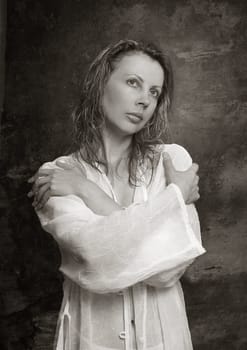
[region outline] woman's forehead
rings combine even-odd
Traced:
[[[112,73],[112,76],[118,77],[128,75],[137,75],[143,80],[153,85],[162,87],[164,78],[164,72],[162,67],[159,62],[155,60],[146,54],[136,52],[138,53],[129,53],[125,55],[115,64],[115,68]]]

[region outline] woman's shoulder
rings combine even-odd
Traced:
[[[188,151],[182,146],[174,143],[175,144],[162,144],[157,146],[157,151],[160,155],[163,153],[167,152],[172,160],[174,166],[177,170],[182,171],[187,170],[192,164],[192,159]]]
[[[61,162],[69,166],[75,164],[76,160],[76,159],[74,154],[72,154],[68,155],[60,156],[51,161],[43,163],[40,168],[43,169],[54,169],[58,167],[57,163],[60,162]]]
[[[60,156],[51,161],[43,163],[39,169],[57,169],[62,168],[67,169],[75,167],[77,167],[81,169],[83,173],[85,173],[87,177],[90,176],[93,172],[93,168],[84,161],[80,156],[75,153],[70,153],[72,154]]]

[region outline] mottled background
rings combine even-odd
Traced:
[[[247,83],[247,0],[103,0],[97,1],[81,0],[1,0],[0,71],[0,104],[3,98],[4,63],[3,59],[4,35],[6,28],[5,96],[1,121],[1,142],[0,209],[1,213],[0,294],[0,348],[4,350],[51,349],[55,323],[61,299],[61,277],[57,271],[60,259],[57,247],[51,237],[40,229],[38,221],[26,196],[29,187],[25,181],[43,161],[50,160],[64,152],[70,143],[71,124],[69,115],[78,96],[79,83],[91,60],[100,49],[110,42],[123,38],[146,39],[159,44],[171,57],[175,74],[175,98],[171,119],[174,141],[185,146],[200,165],[201,187],[201,199],[198,204],[202,225],[204,245],[209,252],[195,263],[184,283],[189,318],[195,350],[247,350],[247,217],[246,213],[247,191],[246,181],[247,159]],[[8,2],[7,23],[5,28],[4,6]]]

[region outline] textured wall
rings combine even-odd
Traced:
[[[0,3],[0,125],[1,123],[1,117],[3,109],[4,89],[5,66],[5,53],[6,39],[5,41],[6,35],[6,2],[7,1],[3,0]]]
[[[1,211],[0,298],[0,348],[10,350],[35,349],[51,349],[51,345],[56,317],[61,299],[61,276],[56,272],[60,260],[56,244],[46,233],[42,232],[26,195],[28,187],[24,180],[43,162],[63,153],[70,141],[70,111],[77,97],[80,78],[99,49],[108,43],[122,38],[147,39],[157,42],[171,56],[175,73],[175,98],[171,122],[175,142],[186,146],[200,166],[202,200],[198,203],[203,231],[203,237],[208,253],[198,260],[190,271],[184,284],[193,339],[196,350],[242,350],[247,348],[246,324],[247,320],[247,257],[246,212],[247,190],[245,178],[247,167],[247,121],[246,117],[247,101],[247,28],[246,24],[247,4],[246,0],[145,0],[141,1],[119,0],[91,1],[69,0],[9,0],[8,6],[7,61],[5,111],[2,121],[1,141],[4,153],[1,159],[0,206]]]

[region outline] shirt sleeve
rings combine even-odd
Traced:
[[[146,202],[132,205],[124,210],[117,211],[108,216],[99,216],[93,213],[84,203],[81,199],[73,195],[60,197],[51,197],[43,209],[37,211],[42,227],[52,235],[59,245],[62,255],[62,263],[60,269],[66,276],[84,288],[99,293],[107,293],[121,290],[160,273],[177,272],[178,268],[204,253],[204,248],[195,236],[188,219],[187,211],[180,191],[176,185],[171,185]]]
[[[182,276],[188,267],[193,263],[194,259],[185,262],[176,268],[169,271],[165,271],[155,275],[145,281],[148,284],[157,287],[170,287],[178,281]],[[175,144],[163,146],[161,153],[165,152],[169,153],[172,160],[175,168],[180,171],[184,171],[188,169],[192,164],[192,159],[188,152],[181,146]],[[189,224],[197,240],[201,245],[201,235],[200,224],[198,214],[196,208],[194,204],[189,204],[191,205],[186,205],[186,209],[189,222]],[[163,164],[159,164],[160,168],[159,168],[157,173],[157,177],[154,182],[155,188],[152,189],[153,192],[158,192],[164,189],[165,175],[163,171]]]
[[[146,280],[145,279],[145,283],[155,287],[163,288],[167,288],[172,286],[182,277],[189,266],[194,262],[194,257],[193,259],[186,261],[179,266],[178,266],[174,269],[169,270],[171,271],[164,271],[153,276]],[[201,239],[200,226],[198,215],[195,207],[192,203],[191,205],[187,205],[186,208],[188,214],[189,224],[191,227],[195,235],[196,239],[201,243]]]

